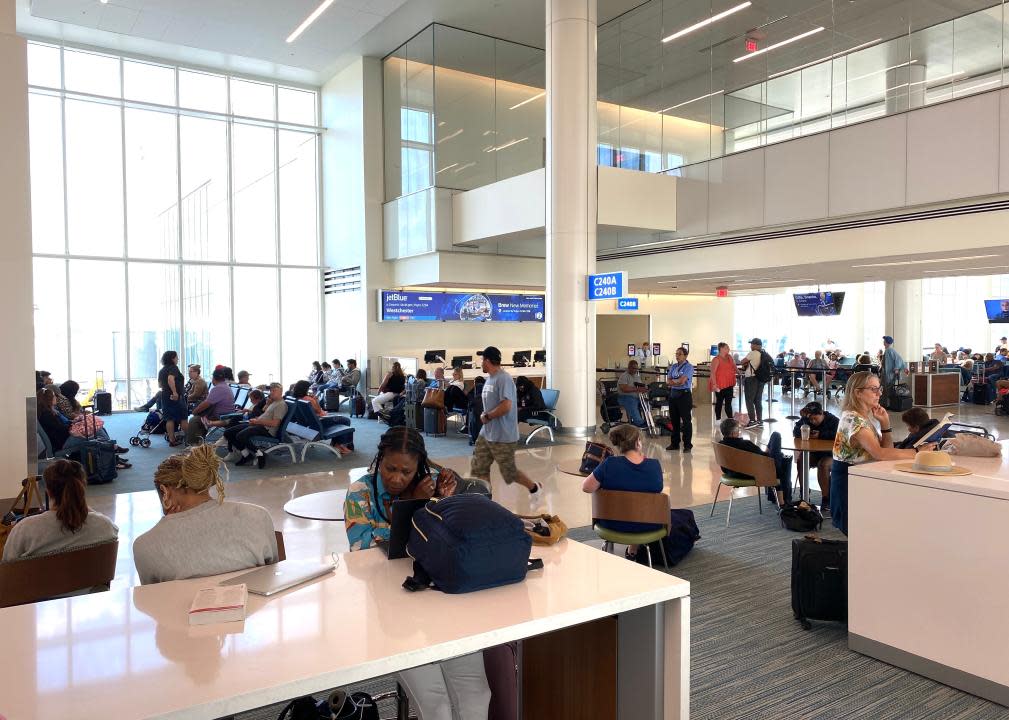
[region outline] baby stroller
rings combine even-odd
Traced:
[[[153,409],[147,415],[144,422],[137,434],[129,439],[130,446],[148,448],[152,445],[150,438],[152,434],[159,434],[165,432],[163,413],[157,409]]]

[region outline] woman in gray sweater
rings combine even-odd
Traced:
[[[86,475],[80,463],[68,460],[58,460],[47,467],[43,474],[50,509],[43,513],[27,517],[18,522],[11,531],[4,546],[2,560],[6,562],[46,554],[71,550],[116,539],[118,535],[118,527],[107,517],[89,509],[85,497]]]
[[[154,478],[166,514],[152,529],[136,538],[133,547],[134,560],[142,584],[215,575],[273,563],[279,558],[272,518],[263,507],[247,503],[224,501],[224,487],[220,472],[222,462],[211,445],[198,445],[185,453],[171,456],[159,465]],[[216,488],[216,499],[210,495],[210,487]]]

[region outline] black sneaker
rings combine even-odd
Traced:
[[[679,449],[679,445],[675,445],[671,444],[664,448],[669,451],[678,451]]]
[[[692,452],[691,451],[693,446],[691,445],[684,445],[683,450],[683,452],[688,453]]]
[[[260,452],[256,455],[257,468],[261,469],[265,467],[266,457],[264,453]]]
[[[244,455],[234,464],[237,466],[243,466],[247,464],[252,460],[253,456],[251,455]]]
[[[820,510],[821,508],[821,514],[826,515],[830,515],[830,506],[829,501],[825,503],[821,503]]]

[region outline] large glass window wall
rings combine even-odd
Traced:
[[[250,370],[255,383],[296,379],[321,350],[322,323],[319,224],[317,92],[73,48],[31,42],[28,46],[30,149],[33,229],[36,364],[62,379],[73,377],[87,390],[100,375],[119,409],[139,404],[155,393],[161,353],[177,349],[183,364],[201,363],[207,376],[216,363]]]

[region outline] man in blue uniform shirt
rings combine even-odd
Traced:
[[[670,443],[666,450],[679,450],[681,445],[681,433],[683,452],[690,452],[692,448],[692,392],[694,368],[687,360],[688,350],[682,346],[675,350],[675,363],[670,366],[667,375],[667,384],[669,388],[669,411],[672,435]]]

